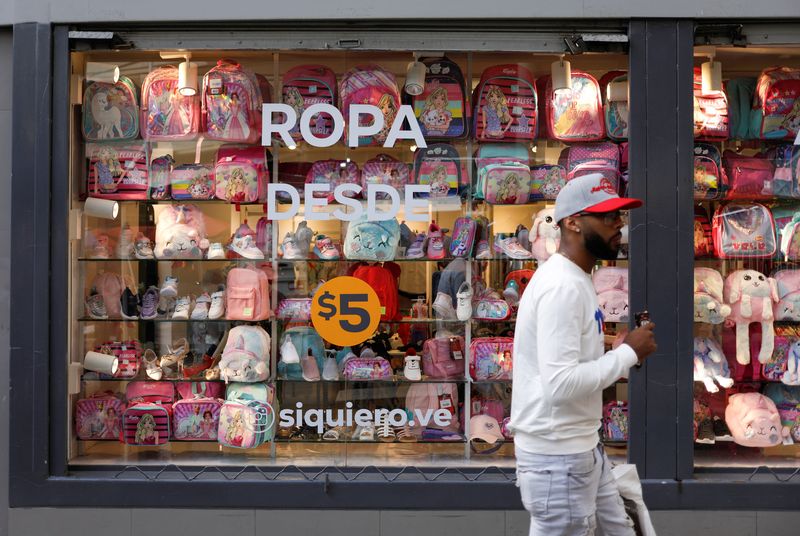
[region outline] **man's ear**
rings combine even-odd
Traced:
[[[568,216],[561,220],[560,224],[562,231],[565,229],[575,233],[580,233],[581,229],[576,218],[572,216]]]

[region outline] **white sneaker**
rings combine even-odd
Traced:
[[[292,342],[290,337],[286,337],[286,339],[281,346],[280,351],[280,357],[281,361],[287,364],[295,364],[300,362],[300,358],[296,348]]]
[[[433,309],[436,314],[437,318],[445,320],[457,320],[457,315],[452,303],[452,299],[450,295],[443,292],[438,292],[437,296],[432,306]]]
[[[470,320],[472,313],[472,295],[473,295],[471,287],[469,283],[465,281],[459,288],[457,294],[457,305],[456,312],[458,320],[463,321]]]
[[[234,237],[229,246],[230,250],[247,259],[257,260],[264,259],[264,254],[256,245],[251,234],[238,237]]]
[[[178,278],[171,276],[166,276],[164,282],[160,291],[160,296],[165,298],[176,297],[178,293]]]
[[[208,293],[204,293],[195,299],[195,306],[191,314],[191,320],[204,320],[208,319],[209,315],[209,306],[211,299]]]
[[[117,247],[117,258],[122,259],[127,259],[133,257],[135,252],[134,249],[134,241],[133,232],[129,225],[125,224],[120,234],[120,238]]]
[[[284,259],[305,259],[307,256],[307,251],[302,250],[294,233],[287,233],[281,245],[281,251]]]
[[[189,316],[190,304],[191,302],[189,296],[177,298],[175,310],[173,314],[172,319],[179,320],[188,320]]]
[[[416,355],[406,355],[404,359],[404,376],[407,380],[414,381],[421,381],[420,356]]]
[[[208,250],[207,254],[207,258],[212,260],[225,259],[226,255],[223,247],[221,243],[211,243]]]
[[[211,303],[210,308],[208,314],[208,318],[212,320],[220,319],[224,316],[225,308],[224,291],[218,291],[211,294]]]

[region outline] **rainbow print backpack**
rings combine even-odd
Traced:
[[[131,79],[121,75],[116,83],[94,82],[87,86],[83,98],[83,133],[86,141],[111,141],[128,140],[136,138],[139,133],[139,113],[137,91],[135,86]]]
[[[458,150],[448,143],[434,143],[423,149],[418,149],[415,154],[414,167],[414,183],[419,184],[430,184],[430,198],[437,198],[456,195],[465,184],[467,173]]]
[[[466,103],[465,82],[462,72],[456,63],[447,58],[430,58],[422,60],[426,67],[425,85],[423,93],[412,97],[411,102],[421,130],[425,139],[440,138],[463,138],[468,134],[469,110]]]
[[[359,146],[372,145],[380,145],[385,141],[401,104],[399,91],[394,75],[377,65],[362,65],[349,70],[340,81],[339,92],[341,102],[340,107],[347,126],[350,122],[350,104],[368,104],[378,107],[382,111],[384,118],[384,126],[376,135],[359,137]],[[369,117],[364,117],[363,121],[370,121]]]

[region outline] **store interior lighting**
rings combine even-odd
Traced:
[[[564,59],[563,54],[559,59],[559,60],[551,64],[551,75],[552,87],[554,92],[567,91],[571,91],[572,87],[571,82],[571,69],[570,62]]]
[[[420,94],[424,91],[426,68],[425,64],[419,61],[419,56],[415,52],[414,56],[414,60],[408,65],[407,69],[406,80],[404,88],[407,94],[416,96]]]
[[[119,206],[118,202],[114,200],[90,197],[86,199],[84,206],[84,213],[88,216],[107,219],[116,219],[119,213]]]
[[[182,96],[193,96],[197,94],[198,80],[198,67],[196,63],[191,62],[192,57],[191,52],[165,53],[163,51],[160,55],[162,59],[185,59],[179,66],[178,91]]]
[[[118,65],[108,63],[94,62],[87,62],[85,72],[87,81],[94,82],[101,82],[114,84],[118,82],[120,74],[120,70]]]

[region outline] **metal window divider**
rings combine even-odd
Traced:
[[[469,439],[471,412],[471,395],[472,379],[469,372],[472,321],[471,318],[466,321],[463,353],[464,359],[464,387],[465,391],[464,398],[464,430],[465,444],[464,448],[466,461],[471,459],[471,452]],[[467,181],[467,217],[472,217],[473,188],[472,173],[472,136],[468,136],[466,142]],[[472,52],[467,52],[467,69],[466,80],[472,82]],[[467,261],[466,266],[465,278],[472,290],[472,262]],[[465,87],[465,94],[468,111],[472,108],[471,96],[472,92]],[[467,260],[472,253],[472,252],[468,252]]]

